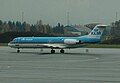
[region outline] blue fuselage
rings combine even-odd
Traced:
[[[14,40],[10,42],[13,43],[64,43],[64,40],[67,39],[73,39],[81,41],[83,43],[95,43],[100,42],[100,39],[98,38],[88,38],[74,37],[19,37],[14,39],[12,39]]]

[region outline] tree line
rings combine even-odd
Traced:
[[[21,23],[23,22],[18,21],[14,22],[15,21],[7,21],[9,22],[4,21],[4,23],[1,19],[0,22],[0,34],[8,32],[37,32],[45,34],[64,34],[64,26],[59,23],[58,24],[57,26],[53,27],[48,24],[43,24],[41,19],[40,21],[39,21],[35,24],[29,24],[25,22]]]
[[[116,21],[111,24],[111,35],[114,37],[120,37],[120,20],[118,21]]]

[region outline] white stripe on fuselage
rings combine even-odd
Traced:
[[[16,48],[56,48],[60,49],[67,48],[72,48],[81,47],[83,45],[81,44],[72,45],[62,44],[36,44],[30,43],[32,44],[28,43],[30,44],[22,43],[17,44],[19,43],[15,44],[9,44],[11,43],[7,44],[11,47]]]

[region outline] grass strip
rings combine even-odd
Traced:
[[[86,48],[120,48],[120,45],[115,45],[103,44],[89,44],[84,47]]]

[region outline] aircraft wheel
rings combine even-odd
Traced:
[[[17,52],[18,53],[21,51],[18,49]]]
[[[51,50],[52,55],[54,52],[55,54],[55,50]]]
[[[64,53],[64,50],[62,49],[59,51],[62,53]]]

